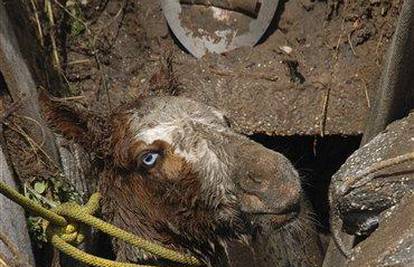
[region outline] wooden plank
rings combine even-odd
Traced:
[[[34,260],[31,247],[31,243],[29,238],[24,211],[22,208],[8,199],[1,195],[0,196],[0,239],[3,237],[7,238],[9,242],[0,242],[0,266],[2,266],[1,261],[2,260],[12,266],[17,263],[21,264],[16,266],[34,266]],[[16,186],[5,156],[1,147],[0,148],[0,181],[16,188]],[[17,250],[18,258],[13,260],[14,255],[13,250]],[[3,255],[7,259],[1,259]],[[7,245],[4,243],[11,243]]]

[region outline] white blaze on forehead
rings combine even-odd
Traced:
[[[141,141],[145,142],[148,145],[153,143],[154,141],[159,140],[165,141],[166,143],[171,144],[173,143],[173,135],[176,134],[179,129],[178,128],[174,123],[163,123],[151,128],[145,128],[140,130],[136,129],[137,135],[136,133],[136,138]]]
[[[144,142],[149,145],[158,140],[163,141],[171,145],[174,149],[174,153],[184,158],[200,176],[202,184],[203,196],[207,197],[206,201],[215,207],[224,201],[230,196],[229,201],[233,201],[231,197],[234,190],[234,186],[228,173],[230,162],[224,148],[219,145],[220,141],[219,138],[225,138],[215,133],[226,131],[222,125],[213,124],[209,121],[201,118],[187,118],[178,119],[168,122],[160,123],[152,127],[150,127],[143,122],[133,121],[131,130],[135,132],[136,139]],[[205,138],[206,134],[200,134],[194,126],[198,124],[212,132],[211,133],[212,140]]]

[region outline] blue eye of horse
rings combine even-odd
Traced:
[[[148,167],[149,167],[153,166],[156,162],[159,156],[159,153],[155,152],[149,152],[145,154],[144,155],[142,158],[142,163]]]

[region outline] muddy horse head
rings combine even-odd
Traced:
[[[175,97],[151,97],[121,107],[108,116],[101,116],[85,110],[75,105],[50,100],[46,114],[52,125],[67,137],[73,139],[101,161],[99,189],[103,195],[103,213],[106,220],[137,235],[182,252],[191,253],[210,265],[220,265],[225,257],[225,242],[230,239],[240,239],[254,233],[257,216],[271,216],[274,227],[281,227],[295,220],[300,209],[301,189],[297,172],[285,157],[233,131],[223,113],[214,108],[185,98]],[[158,261],[153,256],[115,240],[114,245],[117,259],[143,263]]]

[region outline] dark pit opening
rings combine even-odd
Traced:
[[[271,136],[260,134],[256,134],[249,137],[253,140],[260,143],[268,148],[281,153],[287,157],[294,165],[300,174],[303,188],[306,195],[311,202],[313,206],[316,218],[319,223],[319,231],[323,234],[329,234],[329,211],[328,194],[329,184],[332,176],[352,153],[359,147],[362,135],[354,136],[345,136],[335,135],[322,137],[316,136],[293,136],[289,137]]]

